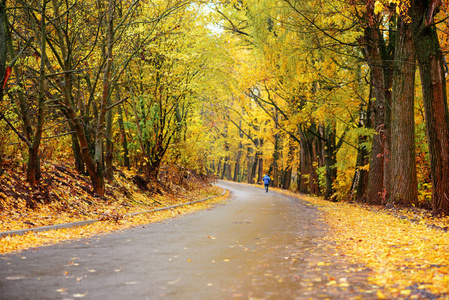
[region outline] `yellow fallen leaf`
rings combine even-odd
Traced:
[[[76,298],[82,298],[86,296],[88,292],[86,290],[86,293],[82,294],[73,294],[73,297]]]
[[[378,289],[377,293],[376,293],[378,298],[381,299],[385,299],[385,295],[379,290]]]

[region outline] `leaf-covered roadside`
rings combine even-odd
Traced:
[[[329,239],[335,243],[335,249],[338,254],[352,258],[354,262],[363,264],[374,271],[374,276],[370,279],[372,283],[386,288],[389,294],[377,293],[378,298],[388,298],[431,299],[449,299],[449,233],[446,229],[449,225],[449,218],[433,218],[428,212],[419,210],[406,210],[394,209],[386,210],[382,208],[351,203],[341,202],[330,202],[318,198],[300,195],[300,199],[307,201],[325,213],[324,218],[327,224],[332,228]]]
[[[0,239],[0,253],[4,253],[59,242],[63,240],[79,238],[158,221],[178,215],[210,207],[211,203],[215,203],[224,199],[223,197],[185,207],[180,207],[173,210],[150,213],[126,218],[127,214],[193,201],[220,194],[223,190],[210,184],[205,178],[185,169],[176,169],[166,167],[159,183],[148,183],[142,178],[130,171],[121,171],[117,170],[114,182],[107,185],[107,195],[104,199],[93,196],[88,178],[79,175],[73,169],[61,164],[46,164],[43,174],[42,183],[38,188],[32,189],[27,185],[23,176],[12,168],[0,176],[0,232],[93,219],[99,219],[104,221],[93,224],[75,228],[48,231],[44,232],[31,232],[21,236],[7,237]]]

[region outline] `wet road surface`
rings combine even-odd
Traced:
[[[218,185],[230,190],[233,198],[226,203],[206,211],[103,236],[0,256],[0,299],[228,299],[348,299],[358,295],[363,299],[374,298],[372,287],[365,282],[368,272],[359,266],[349,264],[334,252],[323,239],[327,230],[317,209],[302,202],[271,191],[267,193],[260,188],[219,181]]]

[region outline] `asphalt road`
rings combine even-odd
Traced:
[[[232,192],[232,199],[211,209],[165,221],[102,236],[16,253],[0,256],[0,299],[255,299],[348,299],[354,296],[368,298],[373,288],[366,283],[368,271],[359,266],[348,263],[343,257],[337,255],[324,239],[328,230],[316,208],[305,203],[271,191],[267,193],[261,188],[219,181],[218,185],[228,189]]]

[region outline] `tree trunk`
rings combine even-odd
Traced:
[[[324,166],[323,156],[321,155],[324,147],[322,147],[322,141],[315,136],[313,136],[312,139],[312,146],[309,150],[311,151],[310,155],[312,168],[311,169],[309,185],[310,183],[310,193],[313,195],[321,195],[321,190],[320,190],[318,174],[317,175],[316,169],[321,167]]]
[[[302,193],[310,193],[309,184],[310,179],[309,177],[312,170],[310,152],[311,145],[309,143],[305,133],[303,130],[300,130],[300,160],[299,175],[300,179],[298,187],[298,191]]]
[[[289,189],[291,184],[292,170],[292,166],[294,159],[294,147],[292,139],[290,137],[289,142],[289,149],[287,161],[287,165],[284,171],[282,183],[282,188],[287,190]]]
[[[215,174],[218,175],[216,176],[221,178],[220,175],[222,164],[222,158],[220,157],[218,164],[217,170]]]
[[[411,6],[412,26],[412,32],[413,40],[420,72],[426,121],[426,128],[429,147],[429,152],[431,167],[432,194],[433,214],[449,214],[449,129],[446,85],[443,61],[443,55],[440,47],[437,33],[433,18],[436,12],[439,1],[435,0],[428,1],[424,0],[412,0]]]
[[[84,174],[85,172],[85,166],[81,151],[80,145],[75,131],[75,127],[70,119],[68,119],[69,128],[72,133],[71,136],[72,151],[74,156],[75,162],[75,168],[80,174]]]
[[[28,165],[27,174],[27,181],[32,187],[35,185],[36,181],[40,179],[40,168],[39,147],[40,147],[43,130],[45,113],[45,83],[46,79],[45,70],[45,64],[47,59],[46,52],[46,44],[47,40],[46,27],[46,22],[44,16],[46,12],[46,7],[47,1],[45,0],[43,2],[42,9],[40,45],[41,58],[39,80],[38,110],[37,115],[37,125],[33,137],[31,146],[29,149]]]
[[[7,41],[8,35],[6,24],[7,17],[6,14],[6,0],[1,0],[0,3],[0,41],[2,41],[0,44],[0,103],[2,103],[4,94],[3,87],[5,80],[6,63],[7,55],[7,43],[3,41]],[[2,175],[4,171],[3,170],[3,165],[2,156],[3,154],[0,148],[0,175]]]
[[[393,89],[392,114],[391,124],[392,128],[391,132],[392,136],[391,143],[391,194],[388,202],[390,202],[404,206],[408,206],[418,203],[417,194],[417,181],[415,149],[414,102],[415,80],[415,53],[413,46],[410,25],[404,22],[401,17],[398,23],[396,37],[394,78]]]
[[[264,174],[264,162],[261,151],[259,154],[258,163],[258,176],[257,183],[260,184],[262,183],[262,181]]]
[[[259,139],[259,143],[258,158],[258,163],[257,161],[258,167],[258,174],[257,183],[261,185],[262,181],[264,174],[263,174],[264,172],[263,167],[264,169],[263,156],[263,149],[262,151],[263,143],[264,143],[263,139]]]
[[[124,167],[128,169],[129,171],[130,167],[129,152],[128,148],[128,144],[123,119],[123,115],[121,105],[119,105],[118,108],[118,119],[121,136],[122,147],[123,151],[123,155]]]
[[[364,202],[366,199],[366,192],[368,181],[368,171],[363,168],[369,163],[369,153],[365,145],[369,137],[365,135],[360,135],[358,138],[358,149],[355,170],[353,181],[351,189],[351,193],[350,198],[356,201],[360,202]],[[359,119],[358,128],[371,128],[371,91],[370,93],[366,111],[364,109],[363,105],[360,106],[359,113],[360,114]]]
[[[252,148],[249,146],[248,145],[247,152],[247,159],[246,157],[247,163],[247,182],[248,184],[252,184],[253,183],[252,172],[252,165],[251,160]]]
[[[110,80],[110,74],[112,65],[113,29],[113,14],[114,0],[109,0],[108,5],[106,33],[106,64],[104,69],[102,99],[100,106],[95,133],[95,166],[96,176],[98,180],[94,188],[95,193],[101,197],[104,197],[105,189],[105,184],[104,180],[105,175],[104,166],[103,148],[106,134],[105,129],[106,117],[108,100],[110,96],[111,85]]]
[[[368,177],[367,198],[367,202],[371,204],[381,204],[384,184],[383,180],[384,176],[384,151],[383,146],[384,142],[384,138],[385,102],[385,95],[383,87],[383,70],[379,65],[371,68],[372,80],[372,84],[374,92],[374,97],[376,98],[374,108],[374,117],[375,121],[374,125],[375,133],[373,136],[373,140],[371,152],[370,164]]]
[[[1,0],[0,3],[0,41],[2,41],[0,44],[0,104],[3,100],[4,91],[3,93],[3,87],[5,80],[6,63],[7,57],[7,43],[4,41],[7,41],[8,35],[6,24],[7,20],[6,11],[6,0]]]
[[[222,181],[225,177],[227,171],[228,159],[229,158],[225,157],[225,162],[223,164],[223,169],[221,173],[220,179],[222,179]]]
[[[237,152],[235,166],[234,171],[234,175],[233,180],[234,182],[238,182],[239,181],[240,163],[241,152],[243,148],[243,146],[241,142],[240,141],[239,146]]]
[[[106,137],[105,170],[105,177],[110,181],[114,180],[113,179],[113,140],[112,142],[113,136],[112,132],[113,114],[113,108],[112,108],[107,111],[106,120]],[[111,106],[111,97],[108,97],[107,106]],[[116,100],[120,100],[118,95]]]
[[[335,192],[334,187],[333,189],[333,184],[337,177],[337,169],[336,165],[337,161],[336,152],[337,151],[336,146],[336,126],[337,125],[333,124],[328,126],[325,130],[326,134],[325,135],[325,143],[326,143],[324,151],[325,153],[325,166],[326,170],[325,177],[325,182],[326,186],[324,195],[325,199],[329,200]]]
[[[226,165],[226,179],[230,181],[232,180],[231,165],[229,162]]]
[[[384,183],[383,192],[382,202],[384,205],[391,193],[391,182],[392,184],[391,175],[391,156],[390,158],[391,150],[391,120],[392,114],[391,110],[392,104],[392,96],[393,76],[392,59],[386,58],[383,59],[384,73],[384,82],[385,104],[385,117],[384,121],[383,142],[383,151],[384,149],[383,158],[384,162],[383,185]]]
[[[391,73],[391,65],[392,55],[394,51],[393,36],[394,38],[393,24],[395,19],[392,18],[389,25],[391,29],[389,33],[390,40],[387,46],[385,39],[385,35],[381,31],[378,25],[382,22],[379,20],[380,14],[374,14],[374,1],[365,1],[366,5],[366,11],[365,20],[367,23],[364,35],[360,40],[364,46],[363,54],[371,70],[371,87],[373,90],[373,95],[376,100],[374,106],[374,133],[369,169],[367,193],[366,191],[367,202],[371,204],[381,204],[388,193],[389,183],[385,182],[389,175],[389,165],[385,166],[388,161],[389,150],[390,110],[391,93],[390,90],[392,78]]]

